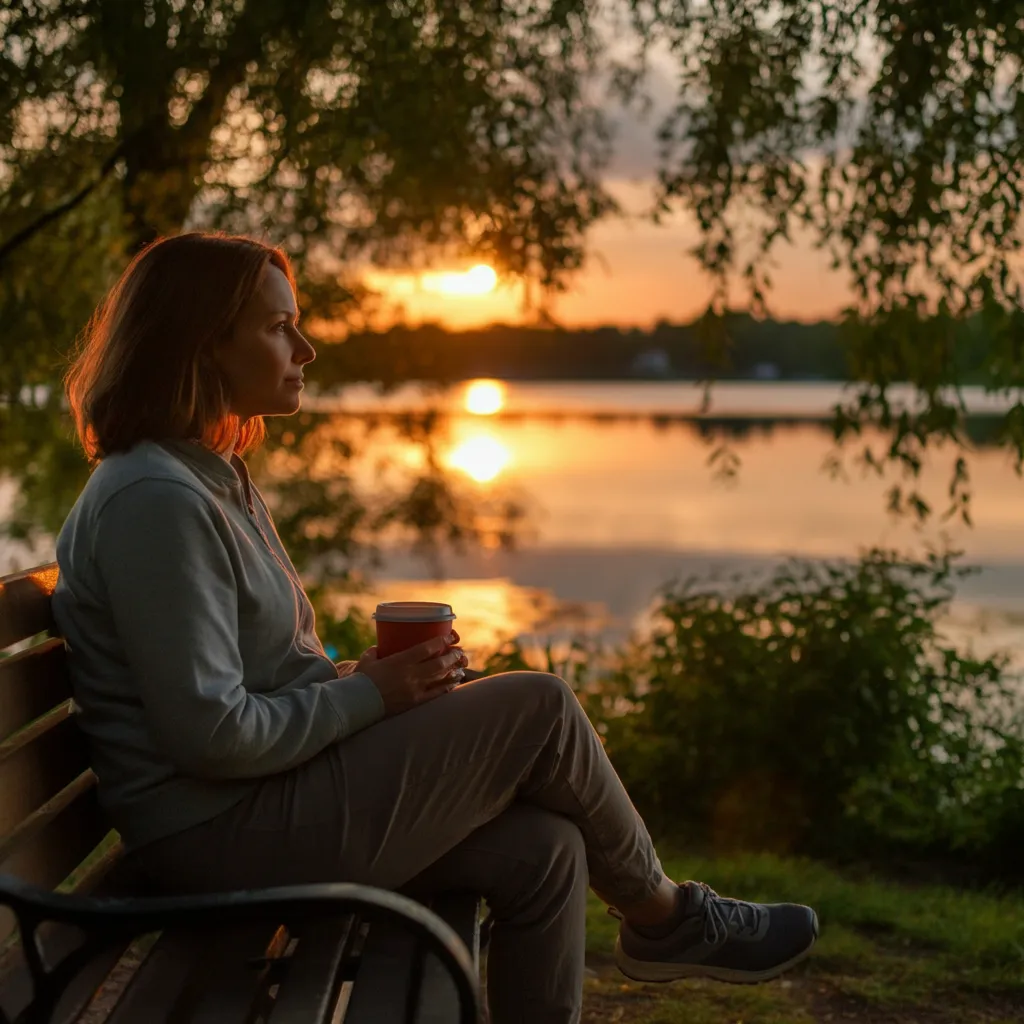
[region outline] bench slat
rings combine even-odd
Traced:
[[[106,834],[100,847],[90,853],[60,888],[61,892],[122,898],[146,894],[147,883],[132,863],[124,861],[125,848],[118,834],[112,830]]]
[[[112,1012],[107,1019],[107,1024],[134,1024],[145,1021],[149,1024],[163,1024],[170,1019],[170,1014],[195,965],[206,948],[202,936],[194,933],[177,932],[160,937],[121,993]]]
[[[54,628],[50,600],[57,583],[58,568],[55,562],[0,578],[0,650],[39,633]]]
[[[453,1024],[459,1020],[458,993],[444,966],[432,955],[426,956],[421,979],[416,977],[416,937],[396,923],[381,921],[371,925],[358,964],[344,1024],[375,1024],[382,1021],[405,1021],[410,996],[418,1003],[416,1024]],[[479,955],[479,900],[471,894],[454,893],[436,897],[426,904],[446,921],[466,944],[475,965]]]
[[[288,962],[286,978],[282,984],[269,1020],[269,1024],[305,1024],[331,1020],[339,992],[341,965],[355,935],[355,916],[346,916],[330,921],[313,922],[304,927],[295,950]]]
[[[54,888],[66,879],[99,844],[110,831],[100,815],[95,790],[91,789],[44,823],[42,827],[14,848],[0,866],[1,871],[49,889]],[[0,941],[6,938],[14,928],[13,914],[4,906],[0,911]]]
[[[4,853],[3,871],[51,889],[63,881],[99,843],[110,829],[103,822],[93,786],[80,794],[73,790],[74,799],[60,807],[63,791],[74,785],[88,769],[84,739],[73,722],[67,716],[21,745],[9,741],[0,745],[0,846]],[[0,942],[13,930],[13,916],[3,907],[0,911]]]
[[[95,816],[99,818],[99,810],[95,792],[96,778],[90,770],[82,773],[39,808],[26,818],[0,841],[0,871],[27,877],[5,866],[17,850],[50,826],[76,801],[89,801]]]
[[[176,1019],[191,1024],[242,1024],[256,1017],[258,1011],[264,1017],[271,1001],[268,993],[271,983],[265,959],[283,954],[288,938],[286,929],[269,922],[217,930],[208,950],[192,975],[179,1001]]]
[[[136,942],[116,944],[97,956],[76,976],[60,999],[52,1024],[78,1024],[85,1013],[85,1021],[92,1022],[105,1020],[127,978],[146,954],[139,955]]]
[[[46,888],[53,889],[63,882],[104,839],[111,831],[100,815],[94,792],[90,792],[77,800],[18,848],[3,864],[2,871]]]
[[[26,818],[90,768],[85,738],[67,711],[58,711],[22,731],[15,737],[0,744],[0,836],[6,837]]]
[[[253,1010],[270,999],[267,993],[271,983],[267,969],[254,961],[281,955],[288,934],[272,922],[228,929],[179,930],[162,934],[120,995],[105,1024],[173,1024],[242,1024],[254,1016]]]
[[[66,668],[66,656],[63,641],[59,639],[50,639],[9,657],[0,659],[0,740],[5,739],[27,724],[71,698],[72,694]]]
[[[94,997],[129,945],[125,940],[113,946],[93,958],[75,977],[64,991],[50,1020],[50,1024],[74,1024]],[[8,952],[4,959],[0,984],[0,1006],[10,1019],[15,1019],[27,1008],[33,996],[33,985],[28,967],[19,947]],[[64,929],[57,935],[51,935],[46,945],[47,957],[50,962],[60,961],[79,947],[82,937],[76,930]]]

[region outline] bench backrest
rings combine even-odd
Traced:
[[[55,563],[0,578],[0,873],[10,874],[47,888],[87,892],[120,856],[120,846],[101,813],[96,798],[96,779],[89,766],[87,743],[72,717],[72,693],[67,673],[64,643],[56,634],[50,603],[59,573]],[[0,910],[0,943],[13,931],[13,916],[4,908]]]

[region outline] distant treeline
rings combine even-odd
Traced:
[[[728,317],[726,346],[716,346],[725,358],[714,358],[715,341],[702,320],[687,324],[660,322],[651,330],[604,327],[574,330],[521,326],[497,325],[453,333],[436,324],[353,333],[343,343],[318,345],[318,358],[309,375],[326,387],[338,380],[398,381],[407,380],[446,380],[470,377],[494,377],[508,379],[602,380],[632,378],[699,379],[711,376],[723,379],[847,380],[846,359],[837,324],[763,321],[742,314]]]

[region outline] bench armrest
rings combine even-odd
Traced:
[[[352,883],[326,883],[178,897],[113,898],[54,893],[0,873],[0,904],[8,906],[18,919],[25,956],[36,986],[37,1000],[44,991],[53,1006],[66,985],[92,957],[115,942],[166,929],[188,928],[215,923],[219,926],[253,923],[274,919],[283,924],[306,922],[355,913],[364,918],[395,921],[418,937],[417,956],[432,952],[447,970],[457,987],[462,1024],[472,1024],[477,1020],[479,1000],[478,983],[474,964],[462,940],[444,920],[416,901],[395,892]],[[45,964],[38,940],[38,926],[49,922],[75,926],[87,934],[84,944],[52,968]]]

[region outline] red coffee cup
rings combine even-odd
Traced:
[[[436,602],[408,601],[379,603],[373,616],[376,626],[378,658],[384,658],[435,637],[447,636],[452,630],[452,624],[456,617],[450,605]]]

